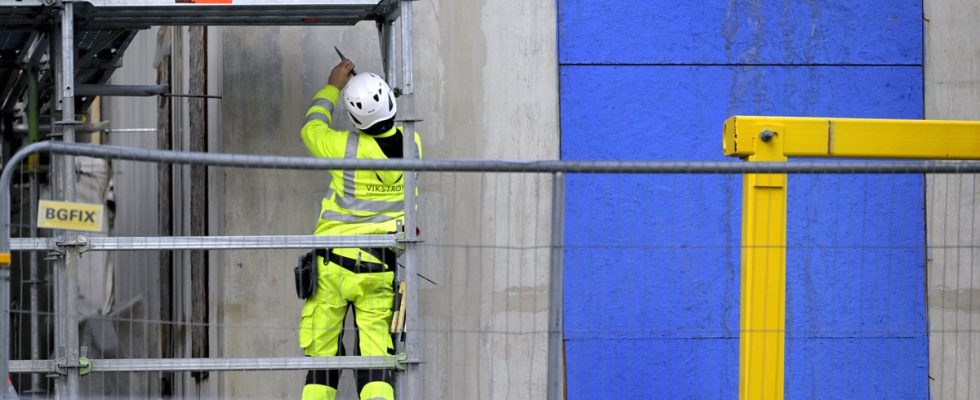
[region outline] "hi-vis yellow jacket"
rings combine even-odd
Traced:
[[[381,234],[395,232],[398,221],[404,222],[404,188],[403,173],[399,171],[347,170],[330,170],[327,191],[321,203],[321,210],[314,234],[323,235]],[[302,139],[313,156],[327,158],[388,159],[373,137],[364,133],[334,130],[330,126],[332,119],[331,114],[339,97],[339,89],[328,84],[316,94],[306,114],[306,121],[302,129]],[[382,138],[394,135],[402,128],[397,126],[377,137]],[[414,139],[421,158],[421,139],[415,132]],[[413,156],[407,153],[405,157]]]

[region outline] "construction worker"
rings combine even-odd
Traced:
[[[318,269],[316,292],[304,303],[299,330],[299,344],[307,356],[325,357],[343,355],[342,340],[344,322],[348,308],[353,307],[357,333],[355,355],[380,356],[393,354],[394,349],[389,327],[392,316],[394,271],[397,266],[396,253],[390,248],[337,248],[322,252],[316,257]],[[394,94],[382,77],[369,73],[354,74],[354,63],[344,58],[330,73],[327,85],[315,94],[302,129],[302,140],[314,157],[357,159],[403,158],[403,131],[393,123],[397,107]],[[399,171],[331,170],[315,231],[315,235],[356,235],[393,233],[404,220],[403,172]],[[359,395],[362,400],[394,400],[391,371],[365,370],[356,372]],[[308,371],[302,395],[303,400],[334,400],[341,371]],[[335,130],[331,127],[332,115],[342,91],[345,109],[357,132]],[[416,132],[414,140],[421,156],[421,142]]]

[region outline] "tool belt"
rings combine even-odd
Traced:
[[[319,251],[322,250],[326,255],[325,260],[338,265],[352,272],[359,273],[371,273],[386,272],[390,270],[388,266],[397,264],[397,256],[393,250],[386,248],[360,248],[361,251],[366,252],[383,261],[382,263],[371,262],[354,259],[336,254],[332,251],[327,251],[323,249],[318,250],[318,255],[320,255]]]
[[[318,268],[317,257],[324,259],[324,263],[331,262],[355,273],[371,273],[386,272],[394,269],[389,269],[388,265],[397,265],[397,255],[393,250],[386,248],[361,248],[362,251],[366,252],[383,261],[383,263],[370,262],[354,259],[336,254],[330,249],[316,249],[300,256],[297,265],[294,269],[294,277],[297,296],[301,299],[307,299],[315,295],[318,284]]]
[[[318,284],[318,270],[316,257],[323,250],[317,250],[306,253],[300,256],[296,267],[294,267],[294,277],[297,296],[301,299],[306,299],[311,297],[315,294]]]

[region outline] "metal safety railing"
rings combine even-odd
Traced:
[[[561,213],[563,173],[741,174],[746,173],[980,173],[980,162],[894,161],[839,163],[776,163],[616,162],[548,161],[418,160],[355,160],[167,151],[56,142],[40,142],[25,147],[12,157],[0,177],[0,253],[8,254],[12,250],[48,251],[69,247],[79,251],[186,249],[307,248],[315,246],[363,246],[366,240],[375,245],[391,245],[407,239],[393,235],[352,238],[347,237],[299,235],[265,236],[148,237],[126,237],[88,238],[76,235],[70,241],[63,238],[10,238],[10,188],[16,165],[26,159],[29,154],[44,153],[163,163],[204,165],[239,168],[291,169],[310,170],[357,169],[451,172],[554,173],[553,213]],[[407,353],[396,357],[340,357],[331,359],[285,358],[91,360],[87,365],[59,360],[9,362],[8,345],[9,335],[0,335],[0,372],[47,372],[86,368],[92,371],[188,371],[195,370],[236,371],[285,369],[402,368],[418,362],[418,354]],[[553,244],[549,301],[549,387],[560,386],[561,374],[561,226],[557,224],[551,228]],[[9,269],[0,267],[0,302],[3,306],[0,331],[9,333]]]

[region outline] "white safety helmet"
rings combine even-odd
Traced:
[[[348,114],[356,128],[364,130],[379,122],[390,119],[396,114],[397,108],[394,95],[387,83],[379,76],[372,73],[360,73],[350,78],[344,90],[343,96]]]

